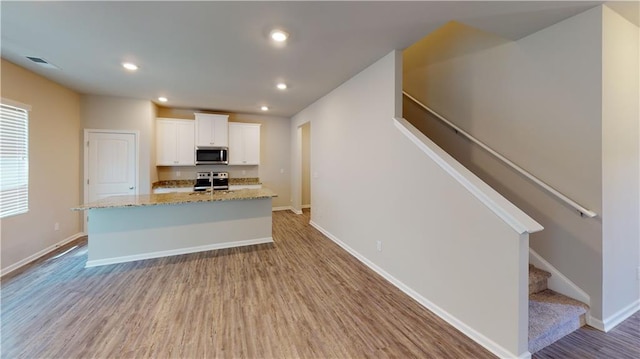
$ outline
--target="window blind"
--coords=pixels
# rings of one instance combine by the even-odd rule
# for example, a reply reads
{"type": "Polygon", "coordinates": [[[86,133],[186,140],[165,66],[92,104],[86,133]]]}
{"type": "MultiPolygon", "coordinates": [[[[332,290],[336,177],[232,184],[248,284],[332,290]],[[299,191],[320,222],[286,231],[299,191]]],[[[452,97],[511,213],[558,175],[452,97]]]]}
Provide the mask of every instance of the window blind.
{"type": "Polygon", "coordinates": [[[29,170],[28,159],[28,111],[24,109],[3,103],[0,106],[0,218],[28,212],[28,174],[29,170]]]}

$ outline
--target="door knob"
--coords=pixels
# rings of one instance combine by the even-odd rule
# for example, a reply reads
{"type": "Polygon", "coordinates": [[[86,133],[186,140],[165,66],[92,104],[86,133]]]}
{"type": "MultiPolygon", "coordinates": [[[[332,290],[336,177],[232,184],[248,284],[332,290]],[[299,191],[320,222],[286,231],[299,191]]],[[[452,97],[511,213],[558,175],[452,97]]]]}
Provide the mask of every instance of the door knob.
{"type": "Polygon", "coordinates": [[[130,191],[131,190],[135,188],[132,186],[129,187],[130,191]]]}

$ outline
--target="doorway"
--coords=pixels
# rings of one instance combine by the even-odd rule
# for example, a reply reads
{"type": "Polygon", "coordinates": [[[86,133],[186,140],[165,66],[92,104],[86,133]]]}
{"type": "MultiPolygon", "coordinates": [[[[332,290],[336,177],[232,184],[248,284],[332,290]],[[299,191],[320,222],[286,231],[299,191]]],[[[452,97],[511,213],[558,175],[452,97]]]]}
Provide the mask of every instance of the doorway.
{"type": "Polygon", "coordinates": [[[302,179],[301,187],[302,191],[301,196],[301,209],[311,209],[311,174],[310,163],[311,159],[310,154],[310,123],[308,122],[301,126],[301,181],[302,179]]]}
{"type": "MultiPolygon", "coordinates": [[[[138,131],[121,131],[86,129],[84,133],[84,203],[92,202],[109,196],[122,195],[138,195],[138,143],[139,135],[138,131]]],[[[84,211],[84,232],[87,233],[87,211],[84,211]]]]}

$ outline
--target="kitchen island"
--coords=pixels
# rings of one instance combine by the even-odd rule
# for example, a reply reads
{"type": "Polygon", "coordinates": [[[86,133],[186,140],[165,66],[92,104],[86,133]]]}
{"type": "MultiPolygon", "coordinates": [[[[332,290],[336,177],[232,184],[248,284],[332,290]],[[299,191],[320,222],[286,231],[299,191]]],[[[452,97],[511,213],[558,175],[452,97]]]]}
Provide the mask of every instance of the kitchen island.
{"type": "Polygon", "coordinates": [[[73,208],[78,211],[88,211],[88,258],[86,266],[90,267],[145,259],[272,242],[272,198],[277,196],[273,191],[264,188],[227,191],[174,193],[109,197],[73,208]]]}

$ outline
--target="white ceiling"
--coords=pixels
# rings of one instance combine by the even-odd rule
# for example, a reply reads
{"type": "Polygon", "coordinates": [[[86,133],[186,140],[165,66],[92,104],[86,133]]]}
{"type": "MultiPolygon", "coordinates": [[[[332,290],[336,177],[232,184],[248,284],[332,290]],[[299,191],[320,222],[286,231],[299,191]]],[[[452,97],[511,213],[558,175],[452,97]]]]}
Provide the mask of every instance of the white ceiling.
{"type": "Polygon", "coordinates": [[[162,95],[170,98],[166,106],[248,113],[257,113],[261,104],[271,106],[270,115],[292,116],[394,49],[404,49],[449,21],[454,20],[512,39],[518,39],[602,3],[598,1],[464,2],[447,1],[441,2],[327,2],[319,1],[285,2],[11,2],[1,1],[1,57],[82,93],[120,96],[153,100],[162,95]],[[268,41],[268,32],[275,27],[285,28],[292,35],[286,47],[276,47],[268,41]],[[41,67],[27,60],[25,56],[41,57],[57,66],[60,70],[41,67]],[[128,73],[119,65],[124,61],[133,61],[141,67],[136,73],[128,73]],[[291,86],[286,92],[275,89],[276,82],[282,80],[291,86]]]}

